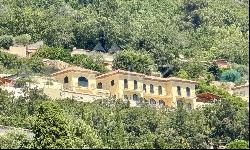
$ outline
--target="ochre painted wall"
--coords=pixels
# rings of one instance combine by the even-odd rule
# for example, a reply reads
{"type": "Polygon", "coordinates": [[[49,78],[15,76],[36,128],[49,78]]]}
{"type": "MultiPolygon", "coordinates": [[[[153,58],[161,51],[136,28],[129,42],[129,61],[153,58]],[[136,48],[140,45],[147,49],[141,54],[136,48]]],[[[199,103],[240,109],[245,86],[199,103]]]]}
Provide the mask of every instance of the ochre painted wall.
{"type": "Polygon", "coordinates": [[[195,84],[182,82],[171,81],[172,93],[173,98],[172,101],[173,101],[173,105],[177,106],[177,102],[175,102],[179,99],[185,98],[184,99],[186,104],[190,103],[192,106],[192,108],[194,108],[194,104],[196,100],[194,99],[196,99],[195,88],[195,84]],[[180,86],[181,90],[181,96],[179,96],[177,90],[177,86],[180,86]],[[187,96],[186,87],[189,87],[190,89],[190,96],[187,96]]]}
{"type": "Polygon", "coordinates": [[[249,86],[245,87],[243,87],[235,89],[233,91],[234,94],[241,97],[245,100],[249,101],[249,86]]]}
{"type": "Polygon", "coordinates": [[[64,78],[67,76],[69,80],[69,84],[63,84],[65,88],[69,87],[73,87],[72,89],[68,88],[68,90],[73,90],[71,91],[93,94],[97,94],[97,91],[106,93],[106,96],[114,96],[117,98],[124,99],[125,94],[129,99],[133,99],[133,95],[135,94],[139,97],[145,98],[147,100],[154,99],[158,105],[160,100],[164,101],[166,106],[171,106],[175,107],[177,99],[185,99],[185,104],[191,104],[193,109],[195,102],[195,85],[194,83],[178,81],[158,81],[147,79],[141,76],[137,75],[128,75],[120,73],[116,74],[112,74],[108,76],[101,78],[96,77],[96,73],[84,72],[76,72],[72,71],[70,72],[66,72],[55,76],[56,80],[61,83],[64,83],[64,78]],[[88,79],[89,86],[86,88],[83,87],[79,88],[78,83],[78,77],[82,76],[88,79]],[[124,89],[124,79],[128,79],[128,88],[124,89]],[[178,96],[177,90],[177,86],[180,86],[182,95],[178,96]],[[190,87],[190,96],[187,96],[186,91],[186,87],[190,87]],[[160,96],[157,89],[160,85],[162,88],[162,93],[160,96]],[[152,84],[154,88],[154,93],[150,93],[150,84],[152,84]],[[102,89],[97,89],[98,83],[102,83],[102,89]],[[137,89],[134,89],[134,83],[135,79],[137,82],[137,89]],[[143,88],[143,84],[146,84],[146,92],[144,92],[143,88]],[[114,81],[114,85],[110,85],[112,80],[114,81]],[[81,89],[87,89],[85,90],[79,90],[81,89]]]}
{"type": "Polygon", "coordinates": [[[88,72],[72,71],[71,72],[67,72],[60,74],[59,74],[54,77],[58,82],[62,83],[65,88],[66,89],[70,89],[74,91],[79,91],[83,90],[90,91],[89,93],[94,93],[96,89],[96,74],[88,72]],[[78,78],[81,77],[85,77],[88,81],[88,87],[79,87],[78,84],[78,78]],[[69,83],[64,83],[64,79],[67,75],[69,83]]]}
{"type": "Polygon", "coordinates": [[[154,99],[158,104],[160,100],[164,101],[166,105],[171,106],[176,106],[176,99],[180,97],[178,96],[177,91],[177,86],[180,86],[182,94],[181,98],[186,98],[184,103],[190,103],[194,108],[195,98],[195,84],[192,83],[168,81],[169,82],[154,81],[147,79],[145,80],[143,77],[139,76],[130,75],[118,74],[114,74],[116,75],[111,75],[104,78],[98,79],[97,78],[97,83],[101,82],[103,85],[103,89],[108,90],[110,91],[112,96],[114,95],[118,98],[124,99],[124,95],[126,95],[129,99],[133,99],[133,95],[135,94],[146,99],[147,100],[154,99]],[[128,79],[128,88],[124,89],[124,79],[128,79]],[[190,87],[190,95],[189,98],[186,94],[186,87],[190,87]],[[152,84],[154,88],[154,93],[150,93],[150,84],[152,84]],[[159,96],[158,89],[159,86],[163,87],[162,88],[162,94],[160,95],[159,96]],[[134,79],[135,81],[136,79],[138,88],[135,91],[134,86],[134,79]],[[146,84],[146,92],[143,91],[143,84],[146,84]],[[111,81],[114,80],[115,84],[114,86],[111,86],[111,81]]]}
{"type": "Polygon", "coordinates": [[[122,98],[121,95],[121,93],[119,91],[120,84],[119,79],[119,75],[117,74],[113,75],[100,79],[97,79],[96,84],[97,82],[97,84],[101,82],[102,84],[102,86],[104,90],[108,90],[110,91],[110,95],[112,96],[116,96],[116,98],[122,98]],[[111,81],[114,80],[114,84],[115,85],[111,86],[111,81]]]}
{"type": "Polygon", "coordinates": [[[14,47],[12,46],[10,47],[8,52],[12,54],[17,55],[21,57],[26,57],[26,46],[18,47],[14,47]]]}

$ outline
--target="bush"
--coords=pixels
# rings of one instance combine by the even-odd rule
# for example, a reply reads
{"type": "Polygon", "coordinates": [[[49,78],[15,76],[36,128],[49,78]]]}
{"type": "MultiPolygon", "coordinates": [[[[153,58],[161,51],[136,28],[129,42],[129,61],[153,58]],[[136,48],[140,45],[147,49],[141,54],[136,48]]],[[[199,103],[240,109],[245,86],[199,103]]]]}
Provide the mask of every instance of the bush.
{"type": "Polygon", "coordinates": [[[241,140],[235,139],[237,140],[235,140],[231,142],[226,145],[226,149],[249,149],[249,143],[247,141],[241,140]]]}
{"type": "Polygon", "coordinates": [[[9,35],[2,35],[4,36],[0,36],[0,47],[7,49],[11,46],[13,45],[13,36],[9,35]]]}
{"type": "Polygon", "coordinates": [[[136,72],[146,74],[151,74],[154,69],[154,60],[151,55],[146,52],[130,50],[126,50],[124,51],[118,52],[115,56],[113,63],[113,68],[116,69],[121,69],[136,72]]]}
{"type": "Polygon", "coordinates": [[[24,34],[19,36],[18,36],[14,38],[14,43],[20,45],[25,45],[29,44],[30,40],[31,40],[31,36],[28,34],[24,34]]]}
{"type": "Polygon", "coordinates": [[[241,77],[240,73],[237,71],[233,69],[229,69],[231,70],[227,70],[222,73],[220,79],[221,81],[236,82],[240,81],[241,77]]]}
{"type": "Polygon", "coordinates": [[[213,63],[210,67],[209,65],[208,72],[209,72],[213,74],[216,80],[219,80],[220,74],[221,76],[221,71],[216,63],[213,63]]]}
{"type": "Polygon", "coordinates": [[[9,133],[0,136],[0,149],[28,149],[33,147],[32,140],[29,138],[23,133],[18,133],[11,131],[13,132],[7,132],[9,133]]]}
{"type": "Polygon", "coordinates": [[[43,47],[39,49],[40,50],[36,52],[32,57],[38,57],[50,59],[55,60],[59,60],[63,61],[68,62],[71,60],[71,56],[70,51],[61,47],[53,47],[43,46],[43,47]]]}
{"type": "Polygon", "coordinates": [[[22,88],[26,86],[28,82],[31,82],[31,79],[22,77],[22,78],[17,79],[15,84],[14,85],[15,88],[22,88]]]}
{"type": "Polygon", "coordinates": [[[82,55],[74,55],[72,58],[72,63],[76,65],[79,65],[81,67],[85,67],[83,68],[94,70],[100,72],[106,72],[107,70],[103,64],[100,64],[99,60],[95,60],[92,58],[86,55],[80,54],[82,55]]]}

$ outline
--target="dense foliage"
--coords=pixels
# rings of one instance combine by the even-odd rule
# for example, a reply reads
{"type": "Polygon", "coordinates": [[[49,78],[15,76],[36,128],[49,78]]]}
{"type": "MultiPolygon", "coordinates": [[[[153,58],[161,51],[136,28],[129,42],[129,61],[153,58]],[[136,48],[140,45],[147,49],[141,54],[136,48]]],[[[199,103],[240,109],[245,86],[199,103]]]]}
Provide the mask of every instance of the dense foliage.
{"type": "Polygon", "coordinates": [[[33,139],[29,139],[23,136],[15,137],[7,135],[9,139],[14,139],[19,142],[13,143],[5,137],[0,137],[0,142],[4,142],[4,144],[0,143],[1,148],[20,148],[24,147],[43,148],[163,148],[190,148],[194,149],[201,148],[208,148],[211,142],[218,146],[220,141],[227,143],[237,139],[242,140],[249,141],[249,112],[246,107],[246,104],[241,105],[237,105],[241,100],[232,99],[225,97],[215,103],[199,109],[188,111],[181,106],[175,111],[169,111],[171,108],[164,108],[158,110],[147,105],[143,105],[140,107],[129,107],[128,103],[109,98],[109,99],[98,100],[92,103],[79,102],[72,99],[53,100],[43,95],[39,94],[41,91],[34,89],[25,89],[25,96],[15,99],[5,91],[0,90],[0,121],[2,125],[6,125],[31,129],[35,135],[33,139]]]}
{"type": "Polygon", "coordinates": [[[117,53],[113,62],[113,68],[116,69],[120,69],[136,72],[147,74],[151,74],[154,69],[154,63],[153,59],[151,55],[145,52],[140,51],[126,50],[127,51],[122,51],[117,53]]]}
{"type": "Polygon", "coordinates": [[[0,71],[4,73],[9,73],[16,74],[22,76],[26,76],[34,74],[41,74],[48,75],[58,70],[55,68],[44,65],[41,58],[36,57],[28,58],[20,58],[14,55],[4,52],[0,51],[0,71]]]}
{"type": "Polygon", "coordinates": [[[93,70],[101,72],[106,72],[107,70],[100,59],[98,59],[98,55],[94,56],[90,56],[84,55],[85,54],[71,56],[70,51],[70,50],[62,48],[63,47],[52,47],[44,46],[41,48],[32,56],[35,60],[39,58],[45,58],[55,60],[60,60],[71,64],[75,66],[79,66],[84,68],[93,70]]]}
{"type": "Polygon", "coordinates": [[[231,69],[232,70],[228,70],[222,73],[221,78],[220,80],[224,81],[233,82],[238,82],[239,81],[241,76],[240,73],[235,70],[231,69]]]}
{"type": "MultiPolygon", "coordinates": [[[[153,54],[155,60],[158,65],[169,63],[181,54],[188,58],[195,58],[195,60],[206,60],[210,61],[217,58],[224,58],[232,62],[239,64],[249,64],[248,58],[249,12],[248,13],[249,4],[248,0],[178,0],[174,1],[158,0],[135,0],[131,1],[119,0],[57,0],[53,1],[45,0],[0,0],[1,7],[0,8],[0,35],[5,37],[9,35],[16,37],[27,34],[31,36],[31,42],[35,42],[39,40],[43,40],[50,46],[61,46],[67,48],[71,48],[74,46],[91,50],[100,42],[105,49],[109,49],[113,44],[117,44],[124,49],[140,49],[148,51],[153,54]]],[[[24,43],[30,39],[27,35],[24,41],[24,43]]]]}
{"type": "Polygon", "coordinates": [[[241,140],[236,140],[238,139],[235,140],[231,142],[226,145],[226,149],[248,149],[249,147],[249,143],[247,141],[241,140]]]}
{"type": "Polygon", "coordinates": [[[15,87],[23,87],[24,97],[15,98],[9,93],[0,89],[0,124],[4,125],[31,129],[35,135],[32,140],[21,133],[10,133],[0,136],[0,148],[46,148],[128,148],[189,149],[206,149],[212,143],[219,146],[220,141],[227,143],[227,148],[249,148],[249,112],[246,102],[239,97],[233,96],[221,89],[208,85],[213,80],[223,80],[237,82],[242,79],[247,80],[249,76],[249,49],[249,11],[249,0],[129,0],[0,0],[0,48],[7,49],[14,44],[23,45],[43,40],[47,46],[42,47],[32,58],[25,58],[21,59],[13,55],[0,51],[0,72],[17,74],[22,77],[17,80],[15,87]],[[115,54],[114,68],[149,74],[156,69],[163,72],[165,77],[171,75],[193,80],[204,79],[199,83],[197,93],[210,92],[219,96],[220,100],[202,108],[188,111],[181,106],[174,110],[170,108],[155,109],[146,104],[139,107],[129,107],[128,103],[110,98],[88,103],[79,102],[72,99],[53,100],[42,94],[40,90],[27,88],[25,83],[30,78],[24,78],[35,73],[50,74],[55,70],[46,66],[42,63],[42,58],[57,59],[75,65],[102,72],[107,71],[99,58],[83,55],[70,56],[70,49],[74,47],[92,50],[98,44],[108,50],[114,43],[125,50],[115,54]],[[210,63],[215,59],[223,58],[234,64],[229,69],[221,69],[215,64],[210,63]]]}

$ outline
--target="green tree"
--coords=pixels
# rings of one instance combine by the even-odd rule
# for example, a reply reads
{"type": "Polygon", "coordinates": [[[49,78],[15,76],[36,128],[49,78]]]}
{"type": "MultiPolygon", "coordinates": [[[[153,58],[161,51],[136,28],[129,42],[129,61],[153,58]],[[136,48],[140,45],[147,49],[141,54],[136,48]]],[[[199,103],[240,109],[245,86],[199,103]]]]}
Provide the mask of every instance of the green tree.
{"type": "Polygon", "coordinates": [[[100,139],[94,129],[83,121],[83,120],[78,119],[71,122],[71,130],[73,137],[73,147],[78,149],[95,148],[102,148],[103,146],[102,140],[100,139]]]}
{"type": "Polygon", "coordinates": [[[64,115],[63,111],[56,103],[51,101],[46,101],[48,102],[45,102],[39,107],[37,117],[32,128],[33,131],[35,135],[34,139],[34,143],[36,148],[68,148],[72,147],[72,143],[71,134],[69,129],[67,117],[66,119],[64,115]]]}
{"type": "Polygon", "coordinates": [[[231,142],[226,145],[226,149],[248,149],[249,147],[249,142],[243,140],[239,140],[237,139],[231,142]]]}
{"type": "Polygon", "coordinates": [[[30,40],[31,40],[31,36],[28,34],[24,34],[19,36],[14,37],[14,43],[18,45],[25,45],[29,44],[30,40]]]}
{"type": "Polygon", "coordinates": [[[45,46],[43,47],[36,52],[33,57],[37,57],[46,58],[54,60],[61,60],[67,62],[69,62],[71,58],[70,51],[67,49],[66,49],[59,47],[53,47],[45,46]]]}
{"type": "Polygon", "coordinates": [[[0,136],[0,148],[3,149],[28,149],[33,148],[32,139],[27,137],[27,135],[23,134],[25,133],[17,132],[18,133],[11,131],[13,132],[8,132],[0,136]]]}
{"type": "Polygon", "coordinates": [[[234,82],[238,82],[241,78],[241,77],[240,73],[235,70],[231,69],[232,70],[227,70],[222,73],[220,79],[220,80],[225,81],[234,82]]]}
{"type": "Polygon", "coordinates": [[[188,79],[189,77],[188,73],[184,70],[182,69],[177,73],[177,77],[183,78],[184,79],[188,79]]]}
{"type": "Polygon", "coordinates": [[[208,72],[212,73],[214,75],[215,79],[215,80],[219,80],[219,78],[221,75],[221,71],[216,63],[213,63],[212,65],[208,67],[208,72]]]}
{"type": "Polygon", "coordinates": [[[106,72],[107,70],[104,65],[99,62],[97,61],[99,60],[94,60],[94,59],[86,55],[82,54],[80,55],[76,55],[72,56],[71,60],[73,61],[71,63],[85,68],[88,69],[89,69],[101,72],[106,72]]]}
{"type": "Polygon", "coordinates": [[[154,68],[154,61],[151,55],[145,52],[136,51],[130,50],[126,50],[124,51],[118,52],[115,56],[113,63],[113,68],[116,69],[120,69],[137,72],[147,74],[151,74],[154,68]]]}
{"type": "Polygon", "coordinates": [[[0,47],[7,49],[11,46],[13,45],[13,36],[9,35],[2,35],[4,36],[0,36],[0,47]]]}

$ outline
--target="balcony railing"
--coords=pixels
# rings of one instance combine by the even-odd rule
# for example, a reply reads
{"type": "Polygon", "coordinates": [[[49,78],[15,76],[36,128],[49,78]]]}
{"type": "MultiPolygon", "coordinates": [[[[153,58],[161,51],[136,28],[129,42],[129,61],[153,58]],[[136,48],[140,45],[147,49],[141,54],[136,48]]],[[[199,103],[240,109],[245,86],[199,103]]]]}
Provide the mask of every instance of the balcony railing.
{"type": "Polygon", "coordinates": [[[109,90],[97,89],[92,88],[88,87],[80,87],[70,86],[64,85],[62,90],[76,92],[76,93],[89,94],[100,96],[108,96],[110,95],[110,91],[109,90]]]}

